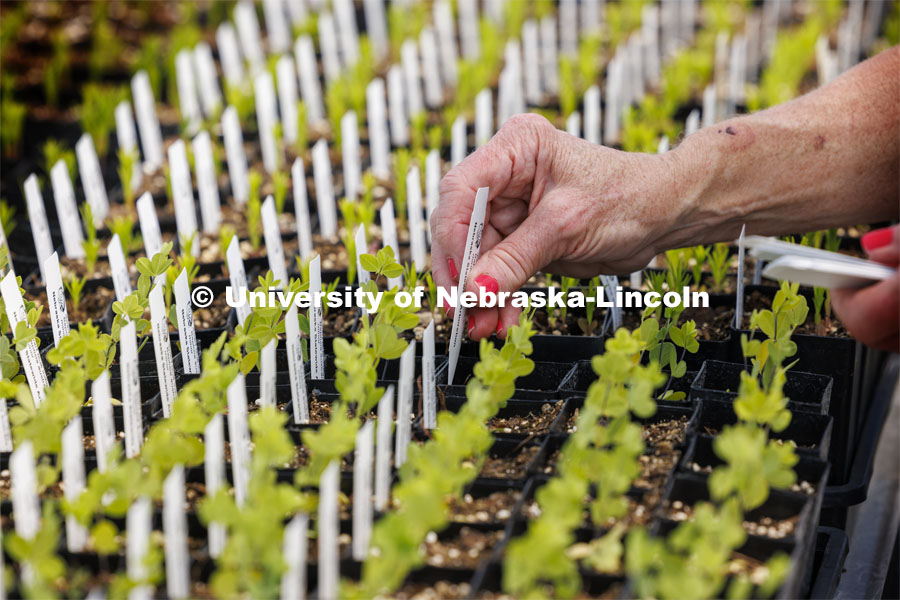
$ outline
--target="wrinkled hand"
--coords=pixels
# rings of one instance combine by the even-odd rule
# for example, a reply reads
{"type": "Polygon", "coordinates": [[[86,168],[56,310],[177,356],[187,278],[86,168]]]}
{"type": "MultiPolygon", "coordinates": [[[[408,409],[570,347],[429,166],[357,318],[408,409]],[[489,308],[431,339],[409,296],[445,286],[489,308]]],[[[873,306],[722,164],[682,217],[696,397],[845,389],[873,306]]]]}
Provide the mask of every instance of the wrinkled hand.
{"type": "MultiPolygon", "coordinates": [[[[541,268],[560,275],[585,278],[602,273],[627,273],[644,268],[659,249],[678,213],[663,184],[667,168],[664,156],[626,153],[587,142],[556,129],[540,115],[529,114],[512,117],[488,143],[478,149],[444,177],[440,186],[440,201],[431,218],[433,271],[436,284],[448,288],[457,284],[476,190],[487,185],[490,189],[480,256],[469,277],[467,291],[516,291],[541,268]]],[[[471,339],[485,338],[495,332],[504,337],[507,327],[517,322],[519,310],[508,305],[503,308],[470,308],[468,330],[471,339]]]]}
{"type": "MultiPolygon", "coordinates": [[[[896,352],[900,349],[900,275],[895,275],[889,279],[863,288],[832,290],[831,295],[833,308],[849,332],[857,339],[868,346],[877,349],[896,352]]],[[[889,228],[873,231],[863,237],[861,241],[870,259],[897,268],[900,263],[900,225],[889,228]]]]}

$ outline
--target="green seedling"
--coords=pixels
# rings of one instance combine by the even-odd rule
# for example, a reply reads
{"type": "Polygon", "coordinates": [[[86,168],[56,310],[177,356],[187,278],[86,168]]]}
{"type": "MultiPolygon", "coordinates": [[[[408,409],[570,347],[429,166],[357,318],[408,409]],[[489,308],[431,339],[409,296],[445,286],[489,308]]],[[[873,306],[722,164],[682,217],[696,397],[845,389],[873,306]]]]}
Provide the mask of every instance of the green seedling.
{"type": "Polygon", "coordinates": [[[67,291],[72,302],[73,312],[77,312],[80,306],[83,290],[87,281],[86,277],[79,278],[75,277],[71,277],[64,282],[67,291]]]}

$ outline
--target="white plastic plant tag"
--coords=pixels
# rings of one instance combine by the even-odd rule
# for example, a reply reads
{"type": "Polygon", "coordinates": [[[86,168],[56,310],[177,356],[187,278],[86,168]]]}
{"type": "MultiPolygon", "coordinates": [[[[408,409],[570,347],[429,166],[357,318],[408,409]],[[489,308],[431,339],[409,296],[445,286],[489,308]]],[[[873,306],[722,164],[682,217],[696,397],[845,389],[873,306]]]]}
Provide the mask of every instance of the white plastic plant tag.
{"type": "Polygon", "coordinates": [[[226,21],[219,26],[216,32],[216,43],[224,77],[228,85],[234,87],[241,87],[245,78],[244,70],[235,30],[231,23],[226,21]]]}
{"type": "Polygon", "coordinates": [[[339,515],[338,510],[340,465],[339,461],[334,460],[325,469],[320,477],[318,509],[318,592],[317,597],[322,600],[335,600],[338,596],[339,570],[339,515]]]}
{"type": "Polygon", "coordinates": [[[579,3],[580,13],[579,17],[582,34],[585,36],[596,31],[600,23],[600,13],[599,0],[583,0],[579,3]]]}
{"type": "Polygon", "coordinates": [[[174,368],[168,329],[165,305],[163,297],[162,286],[157,284],[151,290],[149,294],[149,301],[151,313],[151,324],[157,373],[164,418],[169,418],[177,391],[176,386],[174,368]]]}
{"type": "Polygon", "coordinates": [[[200,374],[201,370],[200,350],[196,335],[193,317],[193,310],[191,298],[191,292],[186,268],[183,268],[174,283],[174,292],[178,325],[179,338],[181,349],[183,370],[185,374],[200,374]]]}
{"type": "Polygon", "coordinates": [[[74,189],[69,174],[68,168],[64,160],[60,159],[52,168],[50,173],[54,199],[59,223],[62,234],[65,257],[78,259],[86,257],[82,244],[84,240],[81,221],[76,204],[74,189]]]}
{"type": "Polygon", "coordinates": [[[357,120],[355,111],[348,111],[343,116],[340,123],[341,131],[341,145],[343,174],[344,196],[351,200],[355,200],[361,191],[361,182],[360,153],[357,120]]]}
{"type": "Polygon", "coordinates": [[[467,142],[467,134],[466,121],[464,116],[460,115],[454,121],[451,127],[451,165],[455,166],[464,160],[468,151],[467,142]]]}
{"type": "Polygon", "coordinates": [[[431,109],[436,109],[440,107],[443,101],[443,93],[438,55],[437,41],[433,28],[425,26],[422,30],[419,38],[422,60],[422,71],[424,83],[425,99],[427,106],[431,109]]]}
{"type": "Polygon", "coordinates": [[[320,234],[327,239],[334,239],[337,234],[337,217],[328,145],[324,139],[320,139],[313,147],[312,152],[314,178],[316,191],[317,212],[319,216],[320,234]]]}
{"type": "Polygon", "coordinates": [[[425,188],[426,210],[426,224],[425,228],[428,242],[431,243],[431,215],[436,208],[439,201],[440,192],[439,190],[441,175],[441,163],[440,154],[437,149],[433,149],[427,154],[425,162],[425,188]]]}
{"type": "Polygon", "coordinates": [[[309,291],[313,300],[309,312],[310,334],[310,363],[311,379],[320,380],[325,378],[325,363],[323,333],[323,313],[322,300],[320,296],[322,290],[321,273],[321,262],[320,255],[316,255],[309,264],[309,291]]]}
{"type": "MultiPolygon", "coordinates": [[[[357,228],[355,235],[355,260],[357,267],[357,284],[362,289],[366,282],[371,281],[371,275],[367,270],[363,268],[360,259],[361,255],[367,253],[368,246],[366,237],[365,224],[360,224],[357,228]]],[[[368,310],[365,304],[362,308],[364,314],[368,314],[368,310]]]]}
{"type": "Polygon", "coordinates": [[[368,553],[373,519],[373,503],[372,494],[373,490],[374,440],[375,421],[369,420],[359,429],[356,439],[353,474],[352,540],[352,556],[354,560],[364,561],[368,553]]]}
{"type": "Polygon", "coordinates": [[[256,77],[254,81],[256,112],[260,144],[264,168],[270,175],[278,169],[280,161],[278,145],[275,135],[275,129],[278,124],[276,100],[272,75],[264,69],[256,77]]]}
{"type": "MultiPolygon", "coordinates": [[[[220,412],[213,416],[205,427],[203,436],[204,446],[204,480],[206,488],[206,496],[211,497],[225,485],[224,442],[224,428],[223,417],[220,412]]],[[[226,531],[223,524],[214,521],[209,523],[208,530],[208,543],[210,556],[216,558],[220,556],[226,542],[226,531]]]]}
{"type": "Polygon", "coordinates": [[[26,201],[28,216],[41,273],[42,280],[46,280],[46,275],[43,271],[44,262],[53,253],[54,249],[38,180],[36,175],[30,174],[24,183],[24,192],[26,201]]]}
{"type": "Polygon", "coordinates": [[[367,121],[372,169],[373,174],[379,179],[388,179],[390,175],[390,144],[388,136],[388,129],[385,100],[385,85],[383,79],[377,78],[371,81],[366,88],[367,110],[367,121]]]}
{"type": "Polygon", "coordinates": [[[192,139],[192,144],[203,232],[214,236],[219,230],[221,219],[221,210],[219,192],[211,141],[209,133],[204,130],[192,139]]]}
{"type": "Polygon", "coordinates": [[[285,263],[285,257],[275,204],[273,196],[269,194],[264,201],[261,209],[265,243],[268,259],[269,268],[279,283],[278,288],[285,289],[288,285],[288,275],[285,263]]]}
{"type": "Polygon", "coordinates": [[[575,111],[568,116],[565,123],[565,129],[568,134],[577,137],[581,137],[581,120],[579,112],[575,111]]]}
{"type": "Polygon", "coordinates": [[[391,140],[395,146],[406,146],[409,142],[409,116],[406,109],[403,74],[401,67],[394,65],[388,71],[387,76],[388,98],[390,114],[390,124],[391,140]]]}
{"type": "Polygon", "coordinates": [[[480,56],[480,43],[478,17],[478,4],[477,0],[458,0],[460,48],[464,58],[468,60],[477,60],[480,56]]]}
{"type": "Polygon", "coordinates": [[[276,64],[276,80],[280,113],[282,125],[282,135],[285,142],[289,144],[295,144],[297,140],[298,125],[297,106],[298,102],[297,81],[297,75],[292,57],[288,54],[280,57],[276,64]]]}
{"type": "Polygon", "coordinates": [[[83,134],[75,146],[79,173],[84,191],[86,200],[91,207],[94,223],[97,227],[101,227],[109,211],[109,201],[99,162],[92,137],[88,134],[83,134]]]}
{"type": "Polygon", "coordinates": [[[714,85],[709,85],[704,90],[702,96],[702,127],[709,127],[715,124],[717,119],[716,110],[716,104],[717,100],[716,95],[716,89],[714,85]]]}
{"type": "MultiPolygon", "coordinates": [[[[33,338],[23,350],[19,351],[19,356],[36,407],[40,406],[45,396],[45,388],[49,385],[39,350],[36,342],[33,338]]],[[[27,315],[15,274],[10,271],[0,282],[0,290],[6,309],[7,315],[13,334],[18,323],[25,321],[27,315]]]]}
{"type": "MultiPolygon", "coordinates": [[[[63,430],[61,438],[62,456],[62,476],[64,487],[64,496],[67,502],[74,503],[79,497],[86,487],[86,479],[84,457],[84,444],[81,414],[76,414],[63,430]]],[[[85,527],[72,515],[67,515],[65,524],[67,548],[69,552],[81,552],[85,547],[88,537],[88,533],[85,527]]]]}
{"type": "Polygon", "coordinates": [[[239,118],[236,109],[232,106],[228,106],[222,113],[222,125],[231,192],[238,205],[244,205],[249,197],[249,189],[247,160],[243,145],[243,136],[241,131],[239,118]]]}
{"type": "Polygon", "coordinates": [[[31,541],[40,529],[40,503],[37,490],[37,479],[32,441],[24,440],[10,456],[9,460],[10,480],[11,486],[10,493],[16,533],[25,540],[31,541]]]}
{"type": "Polygon", "coordinates": [[[125,297],[132,293],[132,289],[131,280],[124,252],[118,234],[114,234],[108,246],[107,251],[117,301],[124,301],[125,297]]]}
{"type": "Polygon", "coordinates": [[[522,26],[522,42],[525,92],[525,98],[529,105],[535,106],[541,104],[543,93],[541,83],[541,65],[538,23],[532,19],[527,19],[522,26]]]}
{"type": "Polygon", "coordinates": [[[540,24],[540,36],[541,58],[542,75],[543,79],[542,87],[549,93],[555,95],[559,92],[558,69],[557,40],[556,29],[556,19],[552,14],[548,14],[541,19],[540,24]]]}
{"type": "Polygon", "coordinates": [[[120,333],[120,352],[119,361],[125,440],[125,457],[132,458],[139,454],[143,443],[143,422],[141,410],[141,393],[138,362],[136,327],[133,321],[122,326],[120,333]]]}
{"type": "Polygon", "coordinates": [[[300,83],[300,92],[307,109],[307,117],[310,124],[326,119],[323,102],[321,85],[318,74],[318,67],[315,56],[314,46],[311,38],[307,35],[303,35],[297,38],[294,47],[294,52],[300,83]]]}
{"type": "Polygon", "coordinates": [[[657,148],[657,154],[661,154],[669,151],[669,140],[668,136],[664,135],[660,137],[657,148]]]}
{"type": "Polygon", "coordinates": [[[185,491],[184,468],[181,464],[174,466],[164,481],[163,494],[163,522],[165,553],[166,591],[169,598],[187,598],[190,592],[189,557],[187,541],[187,522],[185,512],[185,491]]]}
{"type": "Polygon", "coordinates": [[[375,509],[382,512],[387,509],[390,498],[391,470],[391,454],[393,446],[392,434],[394,421],[393,417],[394,385],[389,385],[378,404],[377,415],[375,472],[375,509]]]}
{"type": "Polygon", "coordinates": [[[491,138],[494,132],[493,101],[492,92],[490,88],[485,88],[478,93],[475,100],[475,141],[476,147],[484,144],[491,138]]]}
{"type": "MultiPolygon", "coordinates": [[[[14,272],[14,266],[12,261],[12,257],[9,253],[9,244],[3,231],[3,226],[2,219],[0,219],[0,247],[7,248],[7,254],[8,260],[5,269],[0,269],[0,276],[4,275],[8,272],[14,272]]],[[[0,561],[0,567],[2,567],[2,561],[0,561]]]]}
{"type": "Polygon", "coordinates": [[[265,69],[265,56],[260,39],[260,29],[255,8],[252,2],[248,0],[241,0],[234,8],[234,21],[237,28],[237,32],[243,54],[246,58],[251,67],[251,74],[255,74],[265,69]]]}
{"type": "Polygon", "coordinates": [[[423,424],[426,429],[434,429],[437,425],[436,421],[437,413],[437,401],[434,358],[435,354],[435,325],[433,319],[424,331],[422,341],[423,348],[421,365],[423,408],[423,424]]]}
{"type": "Polygon", "coordinates": [[[416,43],[412,40],[405,40],[401,47],[402,65],[404,80],[405,97],[407,102],[408,114],[410,118],[414,117],[425,109],[422,96],[422,89],[420,79],[420,68],[417,48],[416,43]]]}
{"type": "Polygon", "coordinates": [[[281,579],[280,594],[281,600],[306,600],[306,572],[308,537],[308,526],[309,520],[307,515],[297,513],[285,527],[283,534],[283,558],[287,567],[281,579]]]}
{"type": "MultiPolygon", "coordinates": [[[[397,236],[396,223],[393,202],[391,198],[387,198],[380,210],[380,219],[382,235],[382,243],[383,247],[390,247],[394,254],[395,259],[399,262],[399,246],[397,236]]],[[[402,277],[399,276],[388,279],[388,288],[391,289],[402,286],[402,277]]]]}
{"type": "Polygon", "coordinates": [[[132,79],[131,84],[139,133],[144,160],[144,167],[146,171],[152,172],[162,167],[164,162],[162,136],[159,121],[156,113],[154,96],[147,71],[141,70],[132,79]]]}
{"type": "Polygon", "coordinates": [[[738,265],[737,270],[735,314],[733,325],[734,329],[741,329],[743,321],[744,299],[744,268],[745,250],[744,241],[746,229],[746,225],[743,225],[738,240],[738,265]]]}
{"type": "Polygon", "coordinates": [[[559,6],[560,34],[560,49],[563,54],[567,56],[576,56],[578,48],[578,26],[577,3],[573,0],[566,0],[561,2],[559,6]]]}
{"type": "Polygon", "coordinates": [[[176,223],[179,239],[179,247],[183,250],[186,244],[193,240],[191,244],[191,252],[193,256],[199,256],[200,245],[194,237],[197,231],[197,224],[192,182],[184,141],[179,139],[168,147],[170,174],[176,223]]]}
{"type": "Polygon", "coordinates": [[[319,13],[318,24],[319,46],[321,54],[321,61],[325,78],[326,84],[330,85],[340,77],[341,69],[341,64],[339,54],[336,29],[333,16],[327,12],[319,13]]]}
{"type": "Polygon", "coordinates": [[[433,6],[433,20],[436,30],[438,40],[442,80],[451,87],[455,87],[458,82],[457,62],[459,58],[457,48],[455,27],[450,3],[446,0],[437,0],[433,6]]]}
{"type": "Polygon", "coordinates": [[[69,334],[70,330],[65,293],[60,270],[58,256],[55,251],[43,265],[43,269],[46,274],[45,285],[54,340],[54,346],[58,346],[60,340],[69,334]]]}
{"type": "Polygon", "coordinates": [[[269,47],[269,52],[273,54],[280,54],[289,50],[291,40],[289,27],[282,0],[263,0],[262,4],[266,30],[269,47]]]}
{"type": "Polygon", "coordinates": [[[601,135],[601,107],[600,90],[597,85],[592,85],[586,91],[584,97],[584,139],[590,143],[595,144],[600,144],[602,140],[601,135]]]}
{"type": "Polygon", "coordinates": [[[630,102],[635,103],[639,102],[644,96],[645,92],[644,87],[643,43],[640,35],[636,33],[630,36],[626,48],[628,64],[628,82],[630,82],[630,102]]]}
{"type": "Polygon", "coordinates": [[[607,67],[606,106],[604,116],[603,135],[604,142],[608,145],[612,144],[618,141],[619,131],[619,118],[623,107],[621,103],[623,71],[623,62],[617,54],[609,63],[607,67]]]}
{"type": "Polygon", "coordinates": [[[199,90],[200,100],[203,111],[207,118],[212,118],[217,115],[222,106],[222,96],[218,82],[216,67],[211,48],[205,41],[201,41],[193,48],[192,57],[194,69],[197,76],[197,86],[199,90]]]}
{"type": "Polygon", "coordinates": [[[646,5],[642,8],[641,31],[641,37],[644,49],[643,55],[644,79],[646,85],[651,86],[658,84],[660,72],[659,20],[659,6],[654,5],[646,5]]]}
{"type": "Polygon", "coordinates": [[[276,407],[276,340],[272,339],[261,349],[260,356],[260,369],[259,390],[260,396],[259,401],[261,406],[276,407]]]}
{"type": "Polygon", "coordinates": [[[243,301],[248,290],[248,284],[243,262],[240,252],[239,240],[235,234],[232,238],[226,251],[226,262],[228,270],[232,296],[239,304],[236,309],[239,324],[243,324],[250,314],[250,308],[247,302],[243,301]]]}
{"type": "Polygon", "coordinates": [[[389,53],[389,40],[387,32],[387,21],[385,13],[385,0],[363,0],[363,6],[365,13],[366,32],[371,42],[377,63],[389,53]]]}
{"type": "Polygon", "coordinates": [[[294,160],[291,170],[294,206],[300,255],[305,260],[309,260],[313,253],[312,231],[308,203],[306,176],[303,159],[299,157],[294,160]]]}
{"type": "MultiPolygon", "coordinates": [[[[149,548],[152,529],[152,506],[148,497],[139,497],[128,509],[126,517],[126,566],[129,579],[136,582],[144,582],[149,575],[146,559],[149,548]]],[[[151,600],[154,587],[144,584],[132,588],[128,595],[129,600],[151,600]]]]}
{"type": "Polygon", "coordinates": [[[5,453],[12,452],[14,447],[13,442],[8,414],[7,400],[3,398],[0,402],[0,451],[5,453]]]}
{"type": "Polygon", "coordinates": [[[151,257],[158,253],[162,246],[162,239],[158,220],[153,200],[150,192],[145,192],[137,201],[136,205],[137,209],[142,238],[146,256],[151,257]]]}
{"type": "Polygon", "coordinates": [[[302,356],[301,333],[299,326],[297,305],[292,304],[288,310],[285,319],[285,337],[292,401],[293,423],[298,424],[309,424],[309,411],[307,389],[305,379],[306,375],[302,356]]]}
{"type": "Polygon", "coordinates": [[[247,401],[244,376],[239,373],[227,388],[228,424],[229,442],[235,498],[238,507],[243,507],[247,494],[247,488],[250,476],[250,440],[247,416],[247,401]]]}
{"type": "Polygon", "coordinates": [[[420,178],[418,166],[413,165],[409,170],[406,177],[408,219],[410,246],[412,261],[419,272],[427,269],[427,249],[424,228],[420,178]]]}
{"type": "Polygon", "coordinates": [[[116,436],[111,399],[111,393],[109,373],[106,369],[92,384],[91,392],[92,398],[92,420],[98,470],[102,473],[107,471],[109,453],[115,443],[116,436]]]}
{"type": "Polygon", "coordinates": [[[359,34],[356,22],[355,9],[353,0],[333,0],[332,3],[335,13],[338,37],[340,44],[340,50],[342,57],[342,63],[344,67],[350,67],[356,64],[359,59],[359,51],[358,42],[359,34]]]}
{"type": "Polygon", "coordinates": [[[196,79],[193,68],[192,53],[190,49],[184,48],[177,53],[175,59],[175,67],[179,109],[182,121],[186,126],[186,132],[190,135],[196,132],[202,120],[200,105],[195,84],[196,79]]]}
{"type": "MultiPolygon", "coordinates": [[[[619,284],[617,276],[607,276],[601,275],[600,278],[604,286],[606,298],[614,298],[619,284]]],[[[610,311],[612,326],[612,331],[614,332],[620,328],[622,324],[622,307],[618,305],[611,307],[610,311]]]]}
{"type": "MultiPolygon", "coordinates": [[[[489,192],[489,188],[483,187],[477,191],[469,226],[464,254],[460,268],[458,295],[465,291],[469,274],[479,255],[489,192]]],[[[464,332],[463,327],[466,322],[466,308],[460,304],[455,310],[449,349],[447,385],[452,385],[464,332]]]]}
{"type": "Polygon", "coordinates": [[[135,161],[132,170],[132,175],[130,183],[131,190],[136,190],[140,185],[142,179],[142,175],[140,165],[140,155],[137,143],[137,134],[131,106],[128,100],[123,100],[116,106],[115,113],[116,131],[118,147],[124,151],[134,153],[135,161]]]}
{"type": "Polygon", "coordinates": [[[686,120],[685,125],[684,133],[685,137],[694,133],[699,130],[700,124],[700,114],[698,109],[693,109],[689,114],[686,120]]]}
{"type": "Polygon", "coordinates": [[[400,368],[397,399],[397,432],[395,440],[394,463],[395,467],[399,468],[406,462],[407,450],[411,437],[411,421],[413,397],[415,378],[415,356],[416,340],[411,340],[400,358],[400,368]]]}

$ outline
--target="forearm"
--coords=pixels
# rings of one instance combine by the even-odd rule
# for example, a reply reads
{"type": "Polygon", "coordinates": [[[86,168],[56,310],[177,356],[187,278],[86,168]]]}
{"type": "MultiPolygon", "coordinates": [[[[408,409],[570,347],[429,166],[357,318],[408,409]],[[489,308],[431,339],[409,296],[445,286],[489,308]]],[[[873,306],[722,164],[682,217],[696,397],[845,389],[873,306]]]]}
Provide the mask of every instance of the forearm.
{"type": "Polygon", "coordinates": [[[749,233],[777,235],[898,218],[898,187],[900,183],[900,100],[898,96],[900,65],[900,48],[893,48],[862,64],[825,87],[793,101],[752,115],[731,119],[693,134],[666,158],[672,175],[669,183],[681,201],[678,221],[665,241],[667,246],[703,243],[733,239],[745,223],[749,233]]]}

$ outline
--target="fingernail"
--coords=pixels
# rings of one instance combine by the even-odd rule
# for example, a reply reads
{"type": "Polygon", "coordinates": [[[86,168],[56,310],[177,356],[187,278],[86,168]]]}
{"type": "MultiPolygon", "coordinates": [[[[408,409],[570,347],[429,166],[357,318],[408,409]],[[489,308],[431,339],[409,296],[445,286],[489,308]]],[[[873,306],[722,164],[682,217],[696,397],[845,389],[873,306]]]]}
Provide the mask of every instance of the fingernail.
{"type": "Polygon", "coordinates": [[[476,284],[483,288],[488,292],[496,294],[499,290],[499,286],[497,281],[491,276],[486,274],[482,274],[475,278],[476,284]]]}
{"type": "Polygon", "coordinates": [[[448,258],[447,261],[448,267],[450,272],[451,278],[456,279],[458,278],[459,273],[454,261],[452,258],[448,258]]]}
{"type": "Polygon", "coordinates": [[[501,334],[503,329],[503,325],[502,320],[498,320],[496,330],[497,335],[501,334]]]}
{"type": "Polygon", "coordinates": [[[893,240],[894,232],[894,227],[888,227],[869,232],[861,237],[861,245],[866,252],[870,252],[874,250],[890,244],[893,240]]]}
{"type": "Polygon", "coordinates": [[[475,327],[475,319],[473,315],[468,316],[468,334],[470,338],[475,327]]]}

